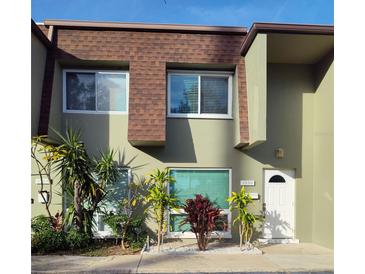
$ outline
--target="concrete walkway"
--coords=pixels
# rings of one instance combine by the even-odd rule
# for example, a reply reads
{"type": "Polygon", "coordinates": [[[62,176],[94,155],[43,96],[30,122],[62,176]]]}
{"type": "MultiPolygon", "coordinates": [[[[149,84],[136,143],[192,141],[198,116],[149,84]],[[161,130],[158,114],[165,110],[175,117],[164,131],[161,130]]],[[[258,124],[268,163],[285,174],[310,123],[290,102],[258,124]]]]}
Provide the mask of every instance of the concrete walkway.
{"type": "Polygon", "coordinates": [[[221,254],[154,254],[132,255],[101,257],[67,256],[32,256],[32,273],[228,273],[319,273],[333,273],[333,251],[313,244],[302,243],[300,244],[274,245],[262,247],[263,255],[221,254]]]}

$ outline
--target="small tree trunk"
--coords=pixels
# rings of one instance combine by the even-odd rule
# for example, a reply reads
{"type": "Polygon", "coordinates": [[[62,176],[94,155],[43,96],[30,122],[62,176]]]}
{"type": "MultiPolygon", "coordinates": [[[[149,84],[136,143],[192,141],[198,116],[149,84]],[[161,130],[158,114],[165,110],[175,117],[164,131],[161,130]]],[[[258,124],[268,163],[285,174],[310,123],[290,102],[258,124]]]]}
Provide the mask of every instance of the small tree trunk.
{"type": "Polygon", "coordinates": [[[158,224],[157,237],[157,242],[158,252],[160,252],[160,245],[161,237],[160,224],[158,224]]]}
{"type": "Polygon", "coordinates": [[[249,229],[247,242],[250,244],[253,233],[253,229],[251,226],[249,229]]]}
{"type": "Polygon", "coordinates": [[[207,243],[206,238],[204,234],[199,234],[198,245],[200,250],[205,251],[206,249],[207,243]]]}
{"type": "Polygon", "coordinates": [[[164,218],[164,209],[162,206],[160,209],[160,214],[158,224],[158,252],[160,252],[162,239],[163,235],[162,234],[163,230],[164,218]]]}
{"type": "Polygon", "coordinates": [[[203,234],[203,251],[205,251],[207,249],[208,239],[205,234],[204,236],[203,234]]]}
{"type": "Polygon", "coordinates": [[[240,243],[240,250],[242,250],[243,235],[242,234],[242,224],[239,225],[239,229],[240,243]]]}
{"type": "Polygon", "coordinates": [[[248,232],[249,229],[247,225],[245,225],[244,230],[244,241],[245,245],[247,245],[248,239],[248,234],[249,230],[248,232]]]}
{"type": "Polygon", "coordinates": [[[121,246],[124,251],[125,249],[125,242],[124,244],[126,235],[126,229],[123,228],[123,230],[121,240],[121,246]]]}
{"type": "Polygon", "coordinates": [[[201,248],[199,236],[197,233],[194,233],[196,238],[199,250],[201,250],[201,248]]]}
{"type": "Polygon", "coordinates": [[[76,225],[77,229],[79,232],[83,232],[83,215],[82,211],[81,194],[81,185],[77,180],[74,184],[74,201],[75,213],[76,225]]]}

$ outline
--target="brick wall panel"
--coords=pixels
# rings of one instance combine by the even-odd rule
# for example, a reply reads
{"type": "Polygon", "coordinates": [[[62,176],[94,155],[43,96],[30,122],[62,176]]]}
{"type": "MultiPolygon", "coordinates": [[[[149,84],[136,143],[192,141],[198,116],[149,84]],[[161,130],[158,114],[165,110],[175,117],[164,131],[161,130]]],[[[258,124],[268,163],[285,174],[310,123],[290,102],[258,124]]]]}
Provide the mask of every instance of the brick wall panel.
{"type": "Polygon", "coordinates": [[[248,135],[246,82],[243,58],[240,55],[240,47],[245,37],[236,35],[191,34],[123,31],[108,31],[65,29],[58,29],[57,34],[57,45],[59,49],[56,53],[56,59],[67,59],[74,58],[88,60],[115,60],[129,62],[130,79],[129,102],[129,120],[128,137],[129,141],[166,141],[166,62],[203,64],[215,64],[219,63],[239,65],[238,71],[239,109],[241,142],[248,142],[248,135]]]}

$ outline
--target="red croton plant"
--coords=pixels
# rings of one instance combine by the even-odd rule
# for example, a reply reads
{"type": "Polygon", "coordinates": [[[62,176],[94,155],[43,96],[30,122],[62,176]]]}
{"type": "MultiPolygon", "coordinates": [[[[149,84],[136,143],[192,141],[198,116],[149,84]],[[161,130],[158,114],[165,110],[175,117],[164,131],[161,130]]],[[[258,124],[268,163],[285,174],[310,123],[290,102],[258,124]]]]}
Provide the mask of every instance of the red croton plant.
{"type": "Polygon", "coordinates": [[[194,199],[187,199],[183,208],[187,214],[187,216],[183,222],[183,224],[189,223],[191,227],[191,231],[195,234],[199,250],[206,250],[211,234],[215,228],[215,221],[220,213],[220,209],[216,208],[210,201],[209,199],[199,194],[197,194],[194,199]]]}

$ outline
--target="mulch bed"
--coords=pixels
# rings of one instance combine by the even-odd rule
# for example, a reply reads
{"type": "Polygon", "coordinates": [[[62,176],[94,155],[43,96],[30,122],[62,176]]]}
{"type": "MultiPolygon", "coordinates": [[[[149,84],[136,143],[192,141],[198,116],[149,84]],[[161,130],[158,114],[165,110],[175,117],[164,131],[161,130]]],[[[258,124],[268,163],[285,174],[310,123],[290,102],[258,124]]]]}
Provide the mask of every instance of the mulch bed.
{"type": "Polygon", "coordinates": [[[139,248],[137,249],[127,248],[123,250],[120,245],[116,245],[114,240],[110,241],[106,240],[96,240],[87,247],[81,249],[69,250],[59,250],[51,252],[45,253],[47,254],[41,253],[32,253],[32,255],[68,255],[91,256],[99,256],[104,257],[102,256],[125,255],[133,255],[140,254],[141,249],[139,248]]]}

